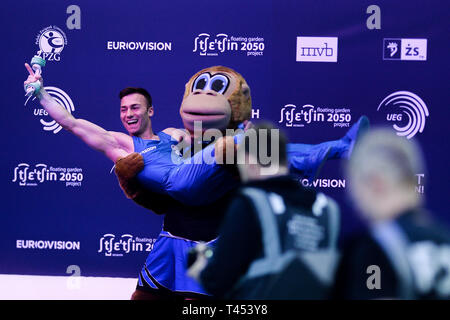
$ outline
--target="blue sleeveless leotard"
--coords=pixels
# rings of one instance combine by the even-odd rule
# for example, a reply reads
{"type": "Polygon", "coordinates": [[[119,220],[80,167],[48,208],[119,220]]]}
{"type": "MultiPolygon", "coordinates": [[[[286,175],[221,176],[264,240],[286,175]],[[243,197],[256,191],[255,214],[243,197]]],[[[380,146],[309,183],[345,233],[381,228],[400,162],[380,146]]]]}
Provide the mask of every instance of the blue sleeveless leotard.
{"type": "MultiPolygon", "coordinates": [[[[144,159],[144,169],[137,176],[139,182],[147,189],[162,194],[166,194],[186,205],[203,205],[214,202],[226,193],[239,185],[239,180],[229,170],[225,170],[222,165],[216,163],[214,157],[214,142],[209,145],[189,158],[185,159],[174,150],[178,142],[169,135],[159,131],[158,136],[161,140],[146,140],[133,136],[134,148],[135,152],[141,153],[144,159]]],[[[367,130],[369,120],[365,117],[361,117],[350,129],[344,137],[338,140],[325,142],[317,145],[297,144],[287,144],[287,150],[289,165],[292,173],[297,173],[303,177],[311,180],[315,178],[320,168],[327,159],[347,158],[351,152],[354,144],[361,132],[367,130]]],[[[240,143],[243,137],[242,133],[235,136],[235,143],[240,143]]]]}
{"type": "Polygon", "coordinates": [[[240,181],[227,170],[224,170],[221,165],[216,164],[214,160],[214,143],[208,146],[190,158],[184,160],[174,149],[178,142],[169,135],[163,132],[158,132],[158,136],[161,140],[147,140],[137,137],[133,137],[134,147],[135,152],[139,152],[144,157],[144,168],[137,176],[138,181],[146,188],[157,193],[170,195],[173,198],[187,205],[203,205],[213,202],[238,185],[240,181]],[[213,161],[202,161],[207,156],[213,161]]]}

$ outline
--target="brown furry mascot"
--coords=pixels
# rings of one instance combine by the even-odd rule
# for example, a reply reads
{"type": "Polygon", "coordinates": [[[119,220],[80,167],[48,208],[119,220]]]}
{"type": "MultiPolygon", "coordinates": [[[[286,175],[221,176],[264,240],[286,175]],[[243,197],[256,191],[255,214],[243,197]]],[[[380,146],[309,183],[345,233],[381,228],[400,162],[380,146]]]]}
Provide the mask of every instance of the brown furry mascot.
{"type": "MultiPolygon", "coordinates": [[[[227,129],[237,129],[239,124],[244,124],[247,128],[251,125],[249,121],[251,114],[251,99],[250,88],[242,75],[232,69],[222,66],[213,66],[197,72],[186,84],[183,98],[180,109],[180,114],[186,130],[193,136],[194,132],[194,121],[201,121],[203,131],[210,129],[217,129],[223,132],[227,129]]],[[[136,152],[116,161],[115,171],[120,185],[126,196],[140,205],[153,211],[158,214],[163,214],[173,199],[165,195],[156,194],[145,189],[138,183],[135,175],[144,168],[144,162],[142,156],[136,152]]],[[[226,157],[226,152],[235,153],[236,148],[232,137],[226,137],[215,142],[215,157],[221,160],[226,157]]]]}

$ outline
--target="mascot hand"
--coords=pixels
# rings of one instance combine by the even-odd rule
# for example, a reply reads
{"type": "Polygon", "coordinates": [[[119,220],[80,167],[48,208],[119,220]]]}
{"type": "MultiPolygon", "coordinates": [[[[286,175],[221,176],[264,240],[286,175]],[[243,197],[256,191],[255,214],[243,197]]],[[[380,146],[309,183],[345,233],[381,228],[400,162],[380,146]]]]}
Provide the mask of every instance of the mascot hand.
{"type": "Polygon", "coordinates": [[[137,174],[139,172],[144,168],[144,161],[142,155],[138,153],[134,152],[125,157],[118,160],[115,165],[115,174],[125,179],[129,179],[134,178],[137,174]]]}
{"type": "Polygon", "coordinates": [[[143,169],[144,165],[143,157],[138,153],[133,153],[125,157],[120,159],[116,162],[115,167],[115,172],[118,179],[119,183],[125,194],[128,198],[133,199],[137,196],[139,192],[140,186],[135,177],[136,177],[137,173],[143,169]]]}
{"type": "Polygon", "coordinates": [[[144,167],[144,161],[142,155],[138,153],[131,153],[131,154],[118,160],[115,165],[115,172],[118,179],[119,183],[127,198],[131,199],[136,203],[141,206],[152,211],[157,214],[163,214],[167,211],[168,205],[171,201],[170,197],[164,195],[160,195],[149,191],[142,187],[135,177],[144,167]]]}

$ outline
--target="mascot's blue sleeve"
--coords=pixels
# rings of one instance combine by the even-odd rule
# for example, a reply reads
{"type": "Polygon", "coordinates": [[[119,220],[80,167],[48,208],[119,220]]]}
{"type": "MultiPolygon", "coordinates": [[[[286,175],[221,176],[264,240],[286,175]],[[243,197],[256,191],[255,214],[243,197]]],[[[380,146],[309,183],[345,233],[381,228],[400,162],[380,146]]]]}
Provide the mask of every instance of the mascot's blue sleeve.
{"type": "Polygon", "coordinates": [[[222,165],[216,163],[214,153],[214,143],[212,143],[186,160],[171,171],[167,181],[167,193],[174,198],[179,201],[189,205],[204,205],[216,201],[226,193],[237,187],[240,182],[238,177],[228,170],[222,165]]]}
{"type": "Polygon", "coordinates": [[[349,158],[352,152],[354,146],[359,137],[369,128],[369,121],[366,116],[362,116],[347,132],[344,137],[338,140],[330,141],[314,145],[306,144],[297,144],[291,143],[287,145],[287,152],[290,171],[295,174],[299,175],[311,181],[316,178],[325,161],[329,159],[336,159],[349,158]]]}
{"type": "MultiPolygon", "coordinates": [[[[239,185],[239,179],[223,166],[216,163],[214,155],[214,143],[206,147],[170,170],[164,182],[163,188],[164,192],[180,202],[189,205],[204,205],[215,201],[239,185]]],[[[304,144],[288,144],[287,150],[289,165],[291,172],[299,175],[310,180],[314,179],[327,159],[333,159],[348,158],[359,135],[368,128],[369,123],[367,117],[363,116],[352,126],[343,138],[314,145],[304,144]]],[[[235,136],[235,143],[240,143],[243,137],[242,133],[235,136]]]]}

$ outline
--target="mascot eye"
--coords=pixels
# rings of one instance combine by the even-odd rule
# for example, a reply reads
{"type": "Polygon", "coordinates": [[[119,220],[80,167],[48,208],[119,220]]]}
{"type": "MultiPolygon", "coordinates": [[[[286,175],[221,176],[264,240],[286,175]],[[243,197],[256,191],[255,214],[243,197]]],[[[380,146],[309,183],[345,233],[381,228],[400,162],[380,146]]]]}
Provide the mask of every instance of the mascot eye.
{"type": "Polygon", "coordinates": [[[226,90],[228,88],[229,80],[225,75],[219,74],[217,74],[213,76],[210,81],[210,88],[215,91],[221,94],[223,94],[226,90]]]}
{"type": "Polygon", "coordinates": [[[206,86],[208,83],[210,79],[210,75],[209,73],[205,73],[200,75],[199,75],[195,81],[194,82],[192,90],[193,91],[197,89],[203,90],[206,86]]]}

